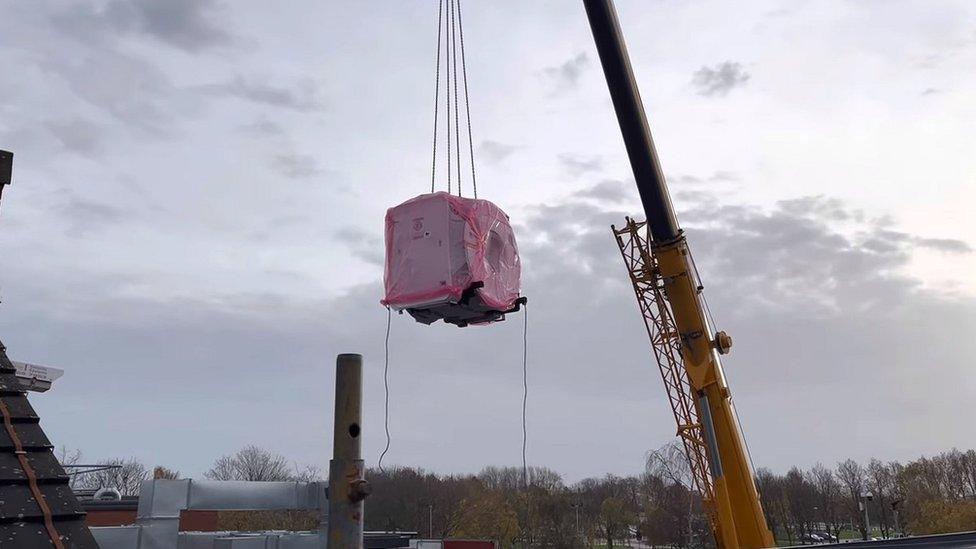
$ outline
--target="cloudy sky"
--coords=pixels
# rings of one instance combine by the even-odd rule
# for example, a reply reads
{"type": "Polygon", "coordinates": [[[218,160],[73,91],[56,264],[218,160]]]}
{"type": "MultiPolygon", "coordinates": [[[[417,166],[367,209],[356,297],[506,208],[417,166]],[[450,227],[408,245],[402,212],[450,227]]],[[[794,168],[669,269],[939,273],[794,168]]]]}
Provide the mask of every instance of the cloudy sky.
{"type": "MultiPolygon", "coordinates": [[[[87,460],[127,455],[199,476],[217,456],[251,443],[273,448],[297,462],[325,465],[329,456],[334,355],[352,351],[367,356],[365,453],[373,463],[383,446],[382,220],[385,209],[429,189],[437,5],[431,2],[250,2],[113,0],[9,4],[0,20],[0,148],[16,151],[14,183],[4,194],[0,224],[0,334],[12,358],[65,368],[53,392],[31,397],[54,443],[82,450],[87,460]]],[[[968,2],[620,1],[618,9],[672,194],[696,255],[717,324],[736,339],[726,367],[755,464],[779,469],[847,458],[904,459],[957,446],[972,448],[976,430],[967,406],[976,394],[976,219],[976,9],[968,2]]],[[[569,479],[640,470],[645,452],[670,441],[675,429],[632,293],[608,226],[641,210],[581,4],[560,2],[469,2],[464,18],[479,191],[511,214],[522,251],[529,308],[529,462],[558,469],[569,479]]],[[[390,366],[392,448],[386,462],[457,473],[521,461],[521,314],[480,330],[418,325],[405,316],[393,318],[390,366]]]]}

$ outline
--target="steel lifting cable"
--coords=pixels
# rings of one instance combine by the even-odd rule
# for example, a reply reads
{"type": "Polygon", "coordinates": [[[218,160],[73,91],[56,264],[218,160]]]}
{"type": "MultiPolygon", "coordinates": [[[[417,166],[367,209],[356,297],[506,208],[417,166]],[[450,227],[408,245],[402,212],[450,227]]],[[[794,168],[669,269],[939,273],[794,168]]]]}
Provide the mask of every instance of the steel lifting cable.
{"type": "Polygon", "coordinates": [[[477,198],[476,174],[473,147],[473,134],[471,118],[470,98],[466,67],[466,56],[461,9],[461,0],[447,0],[447,7],[445,12],[444,0],[440,0],[438,10],[438,31],[435,76],[435,96],[432,153],[431,184],[431,193],[436,191],[437,146],[440,117],[440,79],[442,56],[445,64],[445,89],[444,100],[445,104],[447,193],[453,193],[456,175],[458,197],[463,195],[462,159],[460,123],[461,115],[461,92],[459,88],[459,79],[463,88],[464,117],[466,123],[473,196],[477,198]],[[458,51],[460,45],[461,77],[458,77],[458,51]]]}
{"type": "Polygon", "coordinates": [[[474,159],[472,131],[467,78],[462,16],[461,15],[461,0],[457,0],[458,28],[460,39],[463,81],[464,85],[464,100],[466,112],[467,127],[469,140],[469,147],[472,181],[473,195],[477,200],[477,190],[474,159]]]}
{"type": "Polygon", "coordinates": [[[454,98],[455,141],[457,150],[457,156],[458,196],[462,196],[461,159],[461,148],[459,118],[458,95],[457,60],[457,40],[455,20],[455,16],[456,0],[451,0],[450,18],[451,20],[451,37],[453,66],[454,98]]]}
{"type": "MultiPolygon", "coordinates": [[[[450,88],[451,74],[449,69],[450,61],[450,32],[448,32],[445,38],[445,47],[446,65],[445,69],[446,81],[445,85],[446,111],[446,120],[447,130],[446,134],[447,148],[447,191],[450,195],[452,191],[451,186],[452,171],[451,156],[451,99],[450,88]]],[[[445,18],[445,26],[450,27],[450,18],[449,15],[445,18]]],[[[453,0],[448,0],[448,14],[450,13],[453,0]]]]}
{"type": "Polygon", "coordinates": [[[435,192],[436,163],[437,159],[437,143],[439,100],[440,76],[441,35],[443,12],[443,0],[439,1],[437,44],[435,79],[434,123],[433,126],[432,154],[431,183],[431,193],[435,192]]]}

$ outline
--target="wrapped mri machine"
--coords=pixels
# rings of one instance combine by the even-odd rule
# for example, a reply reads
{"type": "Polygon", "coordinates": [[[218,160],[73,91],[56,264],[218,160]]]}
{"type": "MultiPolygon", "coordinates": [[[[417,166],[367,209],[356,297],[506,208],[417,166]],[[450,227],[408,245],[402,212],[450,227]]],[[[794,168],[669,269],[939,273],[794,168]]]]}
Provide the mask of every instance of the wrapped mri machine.
{"type": "Polygon", "coordinates": [[[419,196],[387,210],[385,225],[386,254],[384,279],[386,296],[380,303],[400,312],[405,310],[419,322],[429,325],[439,319],[460,327],[503,320],[506,313],[515,312],[527,301],[520,294],[521,267],[514,234],[507,215],[491,201],[455,196],[444,191],[419,196]]]}

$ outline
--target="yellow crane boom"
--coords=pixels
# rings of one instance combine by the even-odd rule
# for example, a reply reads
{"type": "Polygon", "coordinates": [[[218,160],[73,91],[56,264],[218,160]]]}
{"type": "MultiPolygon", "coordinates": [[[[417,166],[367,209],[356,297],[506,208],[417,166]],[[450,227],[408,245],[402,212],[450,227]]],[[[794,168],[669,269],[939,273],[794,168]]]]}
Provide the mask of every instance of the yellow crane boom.
{"type": "Polygon", "coordinates": [[[677,222],[643,108],[612,0],[583,0],[647,219],[644,223],[628,219],[624,227],[612,229],[628,269],[677,424],[697,489],[702,495],[718,547],[727,549],[772,547],[775,543],[763,512],[748,455],[719,357],[730,350],[731,338],[723,332],[714,332],[708,317],[698,276],[686,237],[677,222]]]}

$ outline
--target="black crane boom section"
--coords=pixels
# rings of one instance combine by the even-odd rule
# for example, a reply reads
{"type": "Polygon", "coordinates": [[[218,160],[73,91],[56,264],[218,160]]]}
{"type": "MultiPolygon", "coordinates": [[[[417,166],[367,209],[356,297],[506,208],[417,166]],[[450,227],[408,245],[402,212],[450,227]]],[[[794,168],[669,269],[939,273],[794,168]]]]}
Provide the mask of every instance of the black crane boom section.
{"type": "Polygon", "coordinates": [[[678,237],[680,229],[674,212],[659,159],[655,148],[616,13],[612,0],[584,0],[584,4],[618,120],[652,237],[657,241],[668,241],[678,237]]]}

